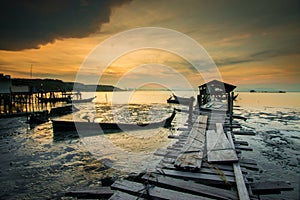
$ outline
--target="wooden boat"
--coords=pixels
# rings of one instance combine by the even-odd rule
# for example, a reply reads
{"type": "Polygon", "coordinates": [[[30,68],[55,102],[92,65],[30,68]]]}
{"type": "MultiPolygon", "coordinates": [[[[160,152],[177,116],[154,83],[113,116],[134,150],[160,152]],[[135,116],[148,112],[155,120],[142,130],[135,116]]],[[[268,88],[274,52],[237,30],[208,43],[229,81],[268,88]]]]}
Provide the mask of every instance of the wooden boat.
{"type": "Polygon", "coordinates": [[[233,100],[236,101],[239,94],[237,94],[233,96],[233,100]]]}
{"type": "Polygon", "coordinates": [[[78,109],[72,105],[69,105],[60,107],[52,108],[49,114],[48,110],[34,112],[30,113],[28,117],[29,117],[28,122],[30,124],[38,125],[43,123],[48,122],[50,117],[55,117],[64,115],[72,113],[76,111],[78,111],[78,109]]]}
{"type": "Polygon", "coordinates": [[[95,97],[85,99],[81,99],[75,100],[69,99],[68,98],[66,102],[69,103],[85,103],[92,102],[96,97],[95,95],[95,97]]]}
{"type": "Polygon", "coordinates": [[[29,116],[29,118],[28,122],[31,124],[36,124],[36,125],[44,123],[49,121],[49,115],[48,110],[46,110],[44,111],[31,113],[29,116]]]}
{"type": "Polygon", "coordinates": [[[167,98],[167,103],[179,104],[184,105],[189,105],[191,101],[194,101],[194,97],[187,98],[176,96],[174,93],[173,96],[171,96],[168,100],[167,98]]]}
{"type": "Polygon", "coordinates": [[[146,123],[110,123],[102,122],[98,123],[92,122],[81,122],[67,121],[52,119],[53,131],[54,132],[62,132],[69,131],[86,130],[90,131],[92,130],[96,131],[111,132],[128,131],[140,129],[150,129],[162,127],[167,128],[171,126],[171,123],[174,118],[177,112],[173,111],[172,115],[169,117],[163,120],[158,122],[146,123]]]}
{"type": "Polygon", "coordinates": [[[71,105],[68,105],[60,107],[52,108],[50,112],[50,117],[55,117],[65,115],[78,111],[78,110],[75,106],[71,105]]]}

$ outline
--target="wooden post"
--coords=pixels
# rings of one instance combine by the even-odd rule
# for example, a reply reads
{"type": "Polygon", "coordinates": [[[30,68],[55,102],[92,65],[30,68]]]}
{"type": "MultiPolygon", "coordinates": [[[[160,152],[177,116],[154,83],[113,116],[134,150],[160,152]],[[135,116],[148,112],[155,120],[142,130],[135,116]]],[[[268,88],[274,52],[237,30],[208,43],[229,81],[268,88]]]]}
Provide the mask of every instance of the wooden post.
{"type": "Polygon", "coordinates": [[[230,109],[229,112],[230,120],[231,132],[232,130],[233,116],[233,104],[234,96],[234,92],[231,92],[230,103],[229,101],[230,105],[230,109]]]}
{"type": "Polygon", "coordinates": [[[193,103],[195,99],[194,97],[191,97],[189,103],[189,111],[188,122],[188,126],[191,127],[192,123],[193,119],[192,121],[193,113],[193,103]]]}
{"type": "MultiPolygon", "coordinates": [[[[250,200],[248,191],[246,186],[245,183],[241,169],[239,162],[235,163],[233,163],[234,172],[235,176],[236,183],[238,191],[239,199],[242,200],[250,200]]],[[[231,132],[227,132],[227,137],[233,149],[235,149],[234,143],[232,137],[231,132]]]]}

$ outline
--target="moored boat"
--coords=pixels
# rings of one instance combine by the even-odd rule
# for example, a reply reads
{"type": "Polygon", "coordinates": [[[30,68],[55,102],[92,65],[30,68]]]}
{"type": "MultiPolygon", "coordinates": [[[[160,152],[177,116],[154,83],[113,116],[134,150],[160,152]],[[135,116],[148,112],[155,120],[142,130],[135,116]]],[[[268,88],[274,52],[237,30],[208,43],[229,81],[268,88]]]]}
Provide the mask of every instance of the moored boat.
{"type": "Polygon", "coordinates": [[[71,99],[67,99],[66,102],[69,103],[85,103],[92,102],[96,97],[95,95],[95,97],[84,99],[79,99],[77,100],[73,99],[75,100],[71,99]]]}
{"type": "Polygon", "coordinates": [[[162,127],[167,128],[171,126],[171,123],[174,118],[177,112],[173,111],[172,115],[169,117],[163,120],[158,122],[140,123],[125,123],[103,122],[98,123],[94,122],[76,121],[71,121],[52,119],[53,131],[54,132],[75,131],[84,131],[82,130],[97,131],[109,132],[124,131],[128,131],[142,129],[152,129],[162,127]]]}
{"type": "Polygon", "coordinates": [[[49,114],[48,110],[46,110],[44,111],[32,113],[29,116],[29,121],[27,121],[31,124],[36,124],[36,125],[44,123],[49,121],[49,114]]]}
{"type": "Polygon", "coordinates": [[[168,100],[167,98],[167,103],[179,104],[184,105],[189,105],[191,101],[194,101],[195,100],[194,97],[187,98],[176,96],[174,93],[173,96],[171,96],[168,100]]]}

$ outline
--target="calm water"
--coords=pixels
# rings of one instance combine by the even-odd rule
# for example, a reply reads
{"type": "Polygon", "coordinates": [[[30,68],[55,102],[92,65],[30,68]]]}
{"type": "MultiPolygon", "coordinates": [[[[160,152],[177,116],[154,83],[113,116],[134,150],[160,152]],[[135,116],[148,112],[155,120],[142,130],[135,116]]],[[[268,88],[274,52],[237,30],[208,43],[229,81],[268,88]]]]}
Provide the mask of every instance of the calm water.
{"type": "MultiPolygon", "coordinates": [[[[116,177],[144,170],[151,170],[161,158],[152,155],[157,149],[168,146],[172,141],[167,139],[168,134],[180,134],[176,131],[162,128],[147,130],[126,132],[86,137],[76,138],[71,135],[65,138],[54,137],[51,122],[31,128],[26,124],[26,118],[13,118],[11,119],[0,119],[0,148],[1,154],[0,177],[0,199],[36,199],[55,198],[69,188],[96,188],[102,185],[101,179],[108,177],[116,177]]],[[[264,199],[298,199],[299,187],[299,171],[300,127],[299,123],[300,105],[300,93],[240,93],[234,105],[238,105],[234,112],[249,118],[245,123],[241,121],[243,128],[256,131],[257,136],[239,136],[240,138],[249,142],[254,152],[243,152],[243,155],[257,160],[261,171],[250,173],[257,180],[283,180],[290,181],[295,188],[293,192],[285,192],[280,195],[269,196],[264,199]]],[[[124,92],[112,93],[108,92],[84,93],[83,98],[97,96],[95,103],[76,105],[81,110],[73,115],[64,116],[63,119],[73,119],[85,121],[89,120],[103,122],[117,121],[122,122],[142,122],[159,121],[169,116],[174,106],[166,104],[166,99],[171,96],[171,92],[163,91],[152,92],[148,91],[139,91],[137,92],[124,92]]],[[[175,127],[183,127],[187,116],[181,113],[176,116],[174,123],[175,127]]],[[[188,97],[197,95],[193,92],[177,92],[178,95],[188,97]]]]}

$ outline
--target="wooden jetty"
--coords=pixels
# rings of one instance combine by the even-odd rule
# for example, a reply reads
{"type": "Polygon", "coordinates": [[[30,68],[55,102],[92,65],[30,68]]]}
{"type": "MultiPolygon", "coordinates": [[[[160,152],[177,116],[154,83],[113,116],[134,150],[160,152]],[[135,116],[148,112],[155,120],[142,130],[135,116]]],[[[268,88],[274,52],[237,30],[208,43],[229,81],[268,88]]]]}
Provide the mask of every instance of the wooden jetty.
{"type": "MultiPolygon", "coordinates": [[[[228,98],[227,104],[221,104],[212,100],[206,102],[207,94],[202,91],[198,107],[197,114],[189,117],[191,121],[189,127],[182,130],[180,134],[173,138],[177,141],[167,148],[157,150],[155,155],[163,157],[155,170],[144,173],[139,176],[116,180],[109,188],[102,188],[96,191],[77,191],[67,192],[66,196],[88,195],[84,198],[92,198],[95,193],[98,198],[117,200],[116,199],[203,199],[238,199],[242,200],[259,199],[259,195],[274,194],[287,190],[291,190],[290,185],[284,182],[254,182],[248,175],[248,171],[258,169],[255,161],[243,158],[241,158],[241,151],[237,147],[248,145],[248,142],[236,140],[233,130],[232,110],[233,106],[233,94],[230,94],[235,87],[225,89],[225,95],[221,95],[218,91],[217,97],[228,98]]],[[[212,82],[215,84],[220,82],[212,82]]],[[[215,98],[211,96],[208,98],[215,98]]]]}

